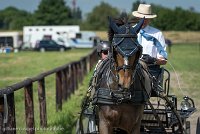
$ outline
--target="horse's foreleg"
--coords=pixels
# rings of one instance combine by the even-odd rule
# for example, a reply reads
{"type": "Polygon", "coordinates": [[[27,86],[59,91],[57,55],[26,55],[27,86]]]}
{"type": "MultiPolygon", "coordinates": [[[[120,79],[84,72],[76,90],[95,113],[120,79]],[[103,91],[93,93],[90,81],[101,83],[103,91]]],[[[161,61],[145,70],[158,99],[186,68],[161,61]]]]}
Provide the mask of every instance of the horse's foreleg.
{"type": "Polygon", "coordinates": [[[112,131],[112,127],[108,125],[109,124],[103,121],[100,121],[99,124],[99,130],[100,134],[112,134],[113,132],[112,131]]]}
{"type": "Polygon", "coordinates": [[[133,131],[132,134],[140,134],[140,123],[137,123],[137,124],[134,129],[134,133],[133,131]]]}

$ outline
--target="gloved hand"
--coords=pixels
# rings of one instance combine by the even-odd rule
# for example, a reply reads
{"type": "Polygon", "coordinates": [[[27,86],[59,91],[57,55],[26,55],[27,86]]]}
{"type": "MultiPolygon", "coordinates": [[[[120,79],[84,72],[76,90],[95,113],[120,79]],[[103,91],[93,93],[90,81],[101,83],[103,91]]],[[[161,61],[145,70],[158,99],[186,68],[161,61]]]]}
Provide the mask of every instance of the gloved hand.
{"type": "Polygon", "coordinates": [[[150,64],[155,64],[157,60],[156,58],[152,57],[151,56],[147,54],[143,54],[142,57],[142,59],[145,63],[150,64]]]}

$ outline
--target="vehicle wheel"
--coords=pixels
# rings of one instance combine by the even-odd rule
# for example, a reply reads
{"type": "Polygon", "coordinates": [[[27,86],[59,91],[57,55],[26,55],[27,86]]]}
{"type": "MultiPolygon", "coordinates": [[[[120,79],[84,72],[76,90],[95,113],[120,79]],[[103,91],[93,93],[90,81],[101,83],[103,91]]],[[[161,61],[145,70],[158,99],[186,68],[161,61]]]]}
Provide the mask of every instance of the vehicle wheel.
{"type": "Polygon", "coordinates": [[[60,52],[64,52],[66,50],[64,48],[60,48],[60,52]]]}
{"type": "Polygon", "coordinates": [[[45,52],[45,48],[40,48],[40,52],[45,52]]]}
{"type": "Polygon", "coordinates": [[[190,121],[186,121],[186,122],[185,126],[186,134],[190,134],[190,121]]]}
{"type": "Polygon", "coordinates": [[[200,134],[200,117],[198,117],[196,128],[196,134],[200,134]]]}

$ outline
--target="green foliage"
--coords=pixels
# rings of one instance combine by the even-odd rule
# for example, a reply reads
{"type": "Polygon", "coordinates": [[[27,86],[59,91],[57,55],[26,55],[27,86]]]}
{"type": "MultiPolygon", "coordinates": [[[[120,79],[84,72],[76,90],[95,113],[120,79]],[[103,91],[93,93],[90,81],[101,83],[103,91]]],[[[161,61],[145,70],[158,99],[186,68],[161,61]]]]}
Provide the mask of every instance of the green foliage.
{"type": "Polygon", "coordinates": [[[0,12],[0,28],[3,29],[14,30],[12,29],[17,30],[21,29],[24,25],[32,24],[31,23],[31,19],[32,15],[31,14],[27,12],[22,10],[18,10],[18,9],[13,7],[9,7],[5,9],[0,12]]]}
{"type": "Polygon", "coordinates": [[[162,30],[169,31],[169,30],[180,31],[199,31],[200,29],[200,14],[198,13],[193,12],[188,10],[183,10],[182,8],[178,7],[177,6],[174,10],[157,5],[152,5],[153,11],[158,17],[154,19],[153,20],[152,25],[153,25],[158,28],[162,30]]]}
{"type": "Polygon", "coordinates": [[[100,5],[95,7],[91,13],[89,13],[87,19],[85,23],[87,24],[87,27],[85,28],[92,30],[106,30],[108,25],[108,16],[117,17],[115,16],[119,15],[119,11],[115,8],[104,2],[100,2],[102,3],[100,5]]]}
{"type": "Polygon", "coordinates": [[[62,0],[42,0],[39,6],[34,15],[34,17],[36,20],[36,25],[58,25],[67,24],[70,22],[66,21],[69,19],[67,18],[72,18],[72,14],[69,8],[70,7],[65,6],[65,2],[62,0]]]}

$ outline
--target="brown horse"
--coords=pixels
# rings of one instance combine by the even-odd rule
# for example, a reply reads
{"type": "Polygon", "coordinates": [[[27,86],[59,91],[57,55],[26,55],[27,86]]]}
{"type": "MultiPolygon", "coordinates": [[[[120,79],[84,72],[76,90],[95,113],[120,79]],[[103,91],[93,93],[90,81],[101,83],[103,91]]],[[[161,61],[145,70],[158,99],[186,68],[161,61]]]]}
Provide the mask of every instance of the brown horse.
{"type": "Polygon", "coordinates": [[[144,19],[140,20],[138,24],[133,28],[128,22],[128,18],[122,18],[115,20],[109,17],[109,39],[111,43],[110,50],[110,54],[107,59],[105,59],[101,66],[97,71],[98,74],[97,81],[96,91],[93,98],[93,104],[97,106],[96,114],[98,112],[98,122],[99,130],[100,134],[113,134],[116,129],[114,128],[119,128],[129,134],[140,134],[140,126],[144,108],[144,102],[149,98],[148,93],[145,89],[150,88],[150,82],[145,78],[147,74],[145,72],[143,66],[139,63],[139,59],[141,55],[142,51],[142,47],[137,41],[137,35],[143,23],[144,19]]]}

